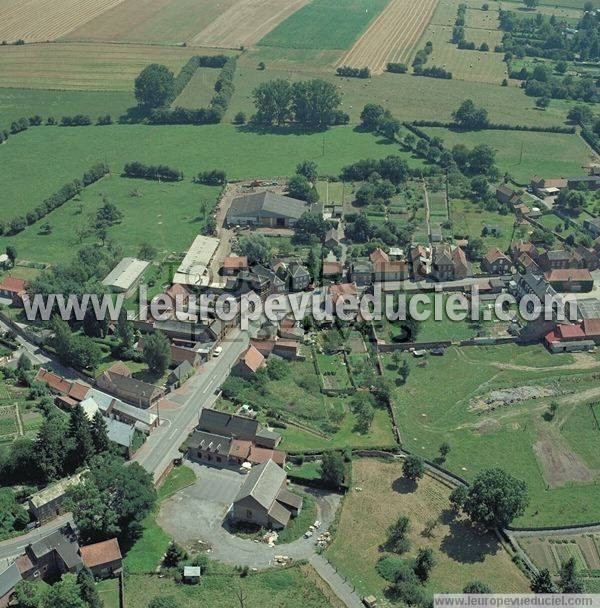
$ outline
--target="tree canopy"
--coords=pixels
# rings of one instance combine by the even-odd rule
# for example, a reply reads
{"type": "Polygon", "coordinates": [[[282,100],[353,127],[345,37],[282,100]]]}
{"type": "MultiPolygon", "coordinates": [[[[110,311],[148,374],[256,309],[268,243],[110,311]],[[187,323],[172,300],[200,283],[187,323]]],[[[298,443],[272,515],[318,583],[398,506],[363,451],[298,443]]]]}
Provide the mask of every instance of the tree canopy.
{"type": "Polygon", "coordinates": [[[174,87],[174,77],[173,72],[164,65],[156,64],[150,64],[139,74],[135,81],[135,97],[139,104],[148,108],[157,108],[166,105],[173,93],[174,87]]]}

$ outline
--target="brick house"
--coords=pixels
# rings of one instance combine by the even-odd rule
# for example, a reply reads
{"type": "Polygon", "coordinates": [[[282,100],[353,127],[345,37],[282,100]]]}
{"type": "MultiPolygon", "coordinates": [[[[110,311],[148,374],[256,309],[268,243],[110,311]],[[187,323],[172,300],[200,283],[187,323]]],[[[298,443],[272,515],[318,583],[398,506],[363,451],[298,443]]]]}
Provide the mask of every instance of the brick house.
{"type": "Polygon", "coordinates": [[[511,272],[512,263],[509,257],[504,254],[498,247],[492,247],[483,258],[481,264],[484,271],[493,274],[503,275],[511,272]]]}

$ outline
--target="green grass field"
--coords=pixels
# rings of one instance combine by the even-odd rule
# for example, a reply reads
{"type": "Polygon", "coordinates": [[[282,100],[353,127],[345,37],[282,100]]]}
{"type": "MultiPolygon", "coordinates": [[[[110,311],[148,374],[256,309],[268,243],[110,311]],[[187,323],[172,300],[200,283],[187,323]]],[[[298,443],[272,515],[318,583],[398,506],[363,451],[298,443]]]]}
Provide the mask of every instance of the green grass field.
{"type": "Polygon", "coordinates": [[[588,164],[592,157],[591,152],[582,139],[576,135],[509,131],[490,131],[458,132],[440,128],[425,128],[426,132],[433,136],[440,136],[448,148],[460,143],[472,147],[481,144],[487,144],[496,150],[496,163],[501,171],[510,173],[518,183],[528,183],[535,174],[547,177],[557,177],[583,174],[582,166],[588,164]]]}
{"type": "Polygon", "coordinates": [[[194,74],[188,84],[172,104],[173,107],[182,106],[180,107],[193,108],[206,107],[215,93],[214,86],[219,74],[219,70],[208,68],[199,68],[194,74]]]}
{"type": "Polygon", "coordinates": [[[161,255],[185,250],[202,229],[206,220],[201,211],[201,201],[208,201],[207,218],[219,194],[219,188],[199,185],[189,181],[174,183],[160,183],[151,181],[127,179],[113,174],[87,188],[79,198],[68,202],[22,232],[10,238],[2,238],[0,246],[10,243],[16,246],[22,259],[53,264],[70,260],[74,251],[85,244],[97,242],[97,236],[87,233],[86,228],[92,222],[91,218],[107,199],[116,204],[123,215],[122,222],[108,229],[108,237],[121,244],[124,254],[136,256],[141,244],[151,243],[161,255]],[[40,235],[40,226],[48,223],[52,226],[52,233],[40,235]]]}
{"type": "Polygon", "coordinates": [[[20,118],[40,115],[45,119],[52,116],[59,120],[62,116],[69,116],[77,114],[88,114],[94,121],[98,116],[110,114],[114,121],[135,103],[133,92],[79,91],[40,90],[32,89],[0,88],[0,128],[9,128],[11,122],[20,118]]]}
{"type": "Polygon", "coordinates": [[[457,237],[461,237],[465,235],[482,237],[486,251],[490,248],[496,246],[502,251],[507,251],[513,234],[514,222],[514,216],[510,214],[503,215],[495,212],[491,212],[470,201],[458,200],[450,200],[450,206],[452,225],[451,233],[457,237]],[[495,227],[500,230],[500,236],[488,235],[483,237],[482,232],[485,225],[495,227]]]}
{"type": "Polygon", "coordinates": [[[348,49],[367,26],[387,4],[387,0],[314,0],[297,11],[268,34],[260,41],[260,45],[287,48],[331,49],[348,49]]]}
{"type": "MultiPolygon", "coordinates": [[[[409,355],[405,356],[411,368],[407,383],[396,390],[393,399],[399,417],[403,442],[409,450],[430,458],[436,457],[439,445],[446,440],[452,448],[445,464],[449,469],[468,479],[487,467],[500,466],[528,483],[531,500],[526,512],[516,523],[520,525],[545,525],[596,521],[599,515],[600,487],[597,483],[568,483],[560,487],[549,488],[532,447],[537,442],[552,436],[555,427],[544,419],[549,399],[526,401],[488,411],[469,409],[475,395],[485,396],[492,389],[530,384],[548,384],[555,381],[564,389],[582,391],[594,385],[593,374],[572,368],[573,358],[551,355],[540,346],[519,347],[512,345],[505,346],[449,349],[443,357],[431,357],[423,364],[409,355]]],[[[567,449],[579,451],[577,445],[567,431],[567,449]]],[[[388,375],[395,380],[396,371],[386,371],[388,375]]]]}
{"type": "MultiPolygon", "coordinates": [[[[184,171],[186,179],[190,180],[201,171],[214,168],[225,169],[229,180],[291,175],[299,162],[306,159],[316,161],[321,174],[337,174],[342,167],[361,158],[400,154],[412,161],[398,146],[370,134],[358,133],[350,127],[335,127],[324,133],[298,134],[287,131],[262,134],[228,125],[174,126],[113,125],[104,127],[36,127],[9,139],[7,144],[0,146],[0,159],[3,169],[0,179],[0,188],[3,194],[0,209],[0,218],[9,218],[36,206],[65,183],[81,176],[85,170],[98,161],[107,161],[114,173],[120,173],[125,163],[135,160],[150,164],[167,164],[184,171]],[[33,175],[28,167],[37,167],[33,175]],[[27,157],[27,165],[21,161],[27,157]]],[[[143,183],[136,181],[131,187],[141,187],[143,183]]]]}

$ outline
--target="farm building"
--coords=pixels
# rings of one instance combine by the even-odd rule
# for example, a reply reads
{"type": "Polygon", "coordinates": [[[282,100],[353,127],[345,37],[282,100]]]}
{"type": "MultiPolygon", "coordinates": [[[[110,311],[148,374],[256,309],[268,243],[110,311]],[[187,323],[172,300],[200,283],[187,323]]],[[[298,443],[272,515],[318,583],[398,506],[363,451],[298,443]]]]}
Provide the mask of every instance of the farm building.
{"type": "Polygon", "coordinates": [[[29,499],[29,509],[32,516],[35,520],[42,522],[54,518],[62,513],[62,506],[67,490],[71,487],[80,483],[85,471],[61,480],[60,480],[33,494],[29,499]]]}
{"type": "Polygon", "coordinates": [[[164,396],[164,390],[156,386],[137,379],[133,377],[130,370],[123,364],[117,363],[105,371],[96,378],[96,383],[99,388],[108,392],[139,407],[149,407],[164,396]]]}
{"type": "Polygon", "coordinates": [[[232,506],[231,516],[234,521],[252,523],[275,529],[283,529],[292,517],[300,513],[303,499],[287,490],[286,475],[282,468],[272,460],[267,460],[266,462],[251,469],[232,506]]]}
{"type": "Polygon", "coordinates": [[[584,219],[583,224],[583,228],[586,230],[595,238],[600,236],[600,218],[593,218],[589,219],[584,219]]]}
{"type": "Polygon", "coordinates": [[[194,240],[177,270],[173,279],[173,283],[185,285],[207,286],[210,282],[209,266],[218,247],[219,243],[219,239],[202,235],[198,235],[194,240]]]}
{"type": "Polygon", "coordinates": [[[122,571],[122,556],[120,550],[119,544],[116,537],[108,540],[82,547],[80,551],[83,562],[96,578],[104,579],[117,575],[122,571]]]}
{"type": "Polygon", "coordinates": [[[241,196],[234,199],[227,214],[227,224],[232,225],[247,225],[288,228],[293,226],[304,213],[310,210],[310,206],[306,202],[267,191],[241,196]]]}
{"type": "Polygon", "coordinates": [[[86,398],[81,404],[85,411],[88,408],[96,408],[100,410],[104,416],[129,424],[133,424],[138,430],[148,433],[158,425],[158,420],[157,415],[151,412],[126,403],[108,394],[96,389],[91,389],[86,398]]]}
{"type": "Polygon", "coordinates": [[[127,298],[133,293],[149,263],[145,261],[134,258],[127,257],[122,259],[104,279],[101,283],[112,290],[111,291],[118,293],[124,293],[127,298]]]}
{"type": "Polygon", "coordinates": [[[9,276],[5,276],[0,284],[0,298],[3,298],[11,300],[12,304],[16,306],[21,306],[24,298],[27,298],[26,288],[27,284],[24,280],[9,276]]]}
{"type": "Polygon", "coordinates": [[[588,176],[572,177],[567,179],[567,187],[573,189],[581,189],[596,190],[600,188],[600,176],[596,175],[586,175],[588,176]]]}

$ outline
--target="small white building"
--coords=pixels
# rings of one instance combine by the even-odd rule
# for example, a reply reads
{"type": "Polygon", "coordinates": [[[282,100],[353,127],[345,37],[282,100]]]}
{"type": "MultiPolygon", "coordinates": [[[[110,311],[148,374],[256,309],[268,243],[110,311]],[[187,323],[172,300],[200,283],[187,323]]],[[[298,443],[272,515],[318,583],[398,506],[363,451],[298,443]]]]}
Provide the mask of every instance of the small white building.
{"type": "Polygon", "coordinates": [[[194,240],[192,244],[181,263],[173,279],[173,283],[182,285],[203,286],[209,285],[211,279],[209,269],[210,264],[220,242],[218,238],[199,235],[194,240]]]}

